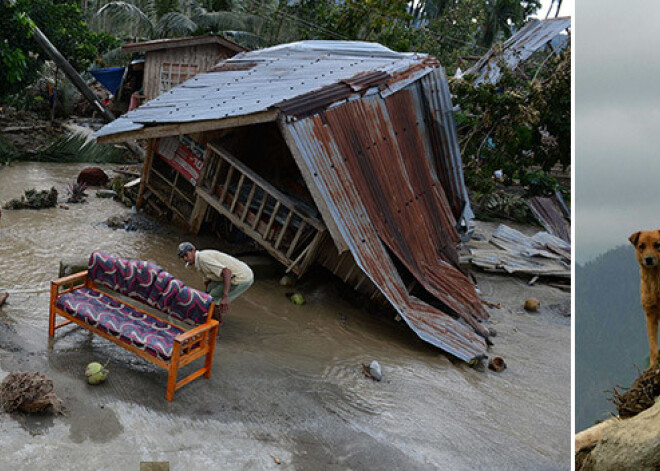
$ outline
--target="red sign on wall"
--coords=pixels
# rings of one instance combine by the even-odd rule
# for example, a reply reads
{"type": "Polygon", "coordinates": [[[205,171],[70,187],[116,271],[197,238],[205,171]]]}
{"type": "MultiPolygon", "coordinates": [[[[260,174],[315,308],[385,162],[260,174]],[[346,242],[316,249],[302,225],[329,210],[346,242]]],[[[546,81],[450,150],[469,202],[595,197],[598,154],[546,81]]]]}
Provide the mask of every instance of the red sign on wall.
{"type": "Polygon", "coordinates": [[[168,137],[156,140],[153,150],[165,160],[185,178],[192,184],[196,185],[198,179],[203,165],[203,150],[200,150],[200,146],[190,139],[185,139],[193,144],[194,152],[176,137],[168,137]]]}

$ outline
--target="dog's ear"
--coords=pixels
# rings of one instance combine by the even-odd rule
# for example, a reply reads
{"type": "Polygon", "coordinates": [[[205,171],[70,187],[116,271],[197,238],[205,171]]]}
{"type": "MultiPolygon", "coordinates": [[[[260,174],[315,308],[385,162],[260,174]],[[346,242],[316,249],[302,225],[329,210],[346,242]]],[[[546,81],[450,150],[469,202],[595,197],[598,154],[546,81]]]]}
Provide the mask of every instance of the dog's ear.
{"type": "Polygon", "coordinates": [[[636,246],[638,241],[641,234],[641,232],[639,231],[630,236],[629,239],[632,245],[636,246]]]}

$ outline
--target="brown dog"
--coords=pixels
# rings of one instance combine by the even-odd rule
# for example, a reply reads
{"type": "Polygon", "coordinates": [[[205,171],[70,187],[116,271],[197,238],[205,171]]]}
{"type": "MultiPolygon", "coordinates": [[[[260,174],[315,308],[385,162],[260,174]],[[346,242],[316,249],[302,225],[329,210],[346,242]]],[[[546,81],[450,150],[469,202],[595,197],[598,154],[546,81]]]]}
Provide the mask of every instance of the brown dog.
{"type": "Polygon", "coordinates": [[[641,302],[646,314],[647,333],[650,351],[650,367],[656,366],[658,359],[658,323],[660,319],[660,230],[635,232],[628,239],[636,247],[636,257],[640,266],[641,282],[641,302]]]}

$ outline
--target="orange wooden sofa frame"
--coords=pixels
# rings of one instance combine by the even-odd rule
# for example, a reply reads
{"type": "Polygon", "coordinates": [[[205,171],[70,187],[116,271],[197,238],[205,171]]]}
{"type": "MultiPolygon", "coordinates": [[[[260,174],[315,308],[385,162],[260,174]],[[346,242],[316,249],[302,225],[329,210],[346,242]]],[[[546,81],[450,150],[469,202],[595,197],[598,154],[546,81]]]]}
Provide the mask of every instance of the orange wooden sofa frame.
{"type": "MultiPolygon", "coordinates": [[[[97,289],[95,282],[88,277],[88,271],[83,271],[51,282],[50,310],[49,315],[49,337],[54,337],[55,330],[66,325],[74,323],[167,370],[168,374],[166,398],[169,402],[173,400],[175,391],[201,376],[210,378],[217,335],[219,327],[218,321],[212,318],[215,303],[211,304],[205,323],[197,326],[175,337],[171,356],[169,360],[164,360],[138,348],[95,327],[57,307],[56,303],[59,296],[83,287],[97,289]],[[205,356],[204,366],[177,382],[177,375],[179,368],[184,366],[204,356],[205,356]],[[64,317],[66,320],[58,324],[56,322],[57,315],[64,317]]],[[[103,292],[106,295],[162,322],[171,323],[149,313],[125,301],[103,292]]]]}

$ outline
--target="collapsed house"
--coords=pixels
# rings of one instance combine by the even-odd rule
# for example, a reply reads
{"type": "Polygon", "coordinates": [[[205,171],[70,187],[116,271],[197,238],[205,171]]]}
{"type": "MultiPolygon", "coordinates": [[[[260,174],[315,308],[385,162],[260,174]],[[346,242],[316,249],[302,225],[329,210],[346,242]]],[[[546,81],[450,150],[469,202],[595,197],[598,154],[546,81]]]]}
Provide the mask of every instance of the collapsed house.
{"type": "Polygon", "coordinates": [[[421,339],[465,361],[486,356],[487,329],[481,324],[488,316],[473,286],[460,266],[456,250],[460,229],[472,215],[464,182],[451,100],[445,72],[434,58],[424,54],[394,52],[381,45],[361,42],[304,41],[236,55],[217,64],[210,73],[200,74],[107,125],[95,134],[100,143],[148,139],[138,205],[165,208],[194,233],[225,218],[283,264],[287,271],[302,276],[314,262],[322,265],[354,289],[374,300],[389,304],[421,339]]]}

